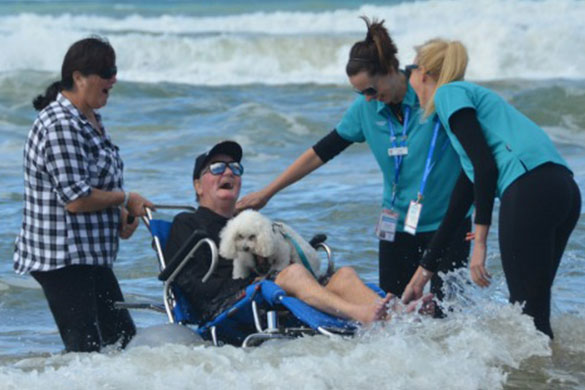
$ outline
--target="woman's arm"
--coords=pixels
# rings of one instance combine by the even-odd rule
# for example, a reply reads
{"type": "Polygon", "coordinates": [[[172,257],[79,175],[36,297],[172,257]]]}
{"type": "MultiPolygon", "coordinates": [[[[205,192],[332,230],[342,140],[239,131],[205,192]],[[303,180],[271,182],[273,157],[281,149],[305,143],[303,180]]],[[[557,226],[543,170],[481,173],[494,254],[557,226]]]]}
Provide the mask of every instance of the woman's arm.
{"type": "MultiPolygon", "coordinates": [[[[106,209],[112,207],[121,206],[124,202],[124,191],[106,191],[94,188],[92,188],[89,196],[82,196],[66,204],[65,208],[71,213],[92,212],[106,209]]],[[[141,216],[145,215],[144,207],[153,208],[153,204],[138,193],[130,192],[127,207],[127,208],[131,216],[141,216]]]]}
{"type": "Polygon", "coordinates": [[[426,284],[432,277],[438,266],[439,261],[442,256],[444,251],[452,236],[452,233],[457,230],[458,224],[463,221],[473,201],[473,184],[467,177],[463,171],[461,171],[458,178],[451,195],[448,208],[439,228],[434,234],[430,244],[421,260],[420,265],[406,287],[401,297],[403,302],[407,303],[417,299],[423,296],[423,291],[426,284]]]}
{"type": "Polygon", "coordinates": [[[491,276],[485,268],[485,262],[487,250],[487,241],[497,184],[498,170],[493,154],[486,140],[477,118],[476,111],[470,108],[464,108],[454,113],[449,120],[452,130],[472,162],[474,173],[474,191],[476,211],[475,220],[475,238],[470,265],[470,271],[472,280],[481,287],[489,286],[491,276]]]}
{"type": "Polygon", "coordinates": [[[461,171],[452,192],[447,210],[438,230],[435,233],[420,263],[420,265],[428,271],[435,272],[438,266],[439,259],[443,256],[444,251],[450,241],[454,233],[465,218],[473,202],[474,196],[473,190],[474,188],[473,184],[468,178],[463,171],[461,171]]]}
{"type": "Polygon", "coordinates": [[[267,186],[261,190],[247,195],[237,202],[236,207],[237,212],[250,208],[258,210],[265,206],[272,197],[281,190],[301,179],[324,164],[329,160],[349,146],[351,142],[345,140],[334,130],[322,139],[314,146],[306,151],[289,166],[286,170],[267,186]]]}
{"type": "Polygon", "coordinates": [[[472,279],[480,286],[488,286],[490,276],[485,269],[486,243],[491,218],[498,175],[497,165],[476,116],[476,111],[471,108],[464,108],[451,115],[449,122],[452,131],[462,146],[472,163],[474,170],[474,184],[461,173],[450,200],[450,205],[444,218],[417,270],[403,293],[402,299],[406,303],[421,296],[424,287],[433,275],[443,251],[451,237],[451,232],[455,231],[456,221],[463,219],[463,207],[458,207],[456,203],[463,203],[467,208],[464,214],[467,214],[469,199],[475,199],[476,212],[475,219],[475,241],[470,266],[472,279]]]}
{"type": "Polygon", "coordinates": [[[461,144],[472,163],[474,172],[474,194],[476,211],[475,218],[475,224],[490,225],[498,177],[498,169],[492,152],[486,140],[480,125],[477,119],[476,111],[471,108],[464,108],[451,115],[449,122],[453,133],[461,144]]]}

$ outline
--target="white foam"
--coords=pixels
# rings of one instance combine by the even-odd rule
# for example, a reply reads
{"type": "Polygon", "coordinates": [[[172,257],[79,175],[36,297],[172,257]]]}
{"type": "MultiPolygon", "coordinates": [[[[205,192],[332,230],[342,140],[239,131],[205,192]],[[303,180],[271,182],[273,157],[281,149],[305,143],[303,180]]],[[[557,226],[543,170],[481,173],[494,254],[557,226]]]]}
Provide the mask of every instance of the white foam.
{"type": "Polygon", "coordinates": [[[136,347],[121,353],[99,354],[69,354],[56,356],[24,359],[11,366],[0,367],[0,382],[8,388],[34,389],[50,383],[52,388],[85,389],[111,388],[116,389],[220,388],[261,389],[282,388],[284,383],[289,388],[327,389],[384,388],[404,389],[413,388],[442,388],[471,390],[484,388],[501,389],[505,383],[509,370],[518,368],[522,362],[531,357],[551,355],[546,336],[537,333],[530,318],[520,314],[519,307],[496,305],[484,308],[483,315],[459,313],[449,320],[416,319],[412,317],[398,318],[383,326],[379,325],[353,339],[318,337],[308,337],[291,341],[274,341],[249,351],[228,346],[217,348],[203,345],[191,346],[172,344],[156,347],[136,347]]]}
{"type": "Polygon", "coordinates": [[[169,324],[156,325],[145,328],[138,329],[136,334],[127,347],[129,350],[134,348],[143,347],[159,347],[168,344],[175,344],[186,345],[203,344],[203,341],[200,336],[188,327],[177,324],[167,323],[169,324]]]}
{"type": "Polygon", "coordinates": [[[124,18],[84,15],[65,15],[57,16],[24,14],[0,17],[0,46],[4,54],[0,58],[0,72],[29,69],[58,73],[63,55],[70,43],[94,32],[107,36],[116,48],[119,57],[120,79],[144,82],[174,82],[203,85],[233,85],[255,83],[277,84],[300,83],[346,83],[344,68],[350,46],[364,36],[364,24],[357,16],[368,15],[384,19],[398,46],[402,64],[412,61],[414,45],[436,36],[461,39],[469,49],[471,60],[467,78],[478,80],[513,78],[585,78],[585,53],[580,44],[585,41],[585,31],[582,27],[585,16],[585,2],[577,0],[488,0],[470,1],[443,0],[437,1],[402,3],[392,6],[363,6],[358,9],[317,12],[280,12],[206,17],[161,15],[157,17],[130,15],[124,18]]]}

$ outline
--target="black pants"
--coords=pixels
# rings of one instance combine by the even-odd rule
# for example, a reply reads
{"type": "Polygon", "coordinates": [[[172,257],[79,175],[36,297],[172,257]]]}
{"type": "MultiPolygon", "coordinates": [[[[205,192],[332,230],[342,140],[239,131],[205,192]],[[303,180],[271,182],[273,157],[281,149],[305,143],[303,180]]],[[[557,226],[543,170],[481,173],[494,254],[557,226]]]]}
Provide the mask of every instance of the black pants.
{"type": "MultiPolygon", "coordinates": [[[[416,270],[423,255],[434,234],[434,232],[419,233],[413,236],[407,233],[397,233],[394,242],[380,240],[379,249],[379,273],[380,287],[385,291],[400,296],[416,270]]],[[[443,299],[442,286],[442,279],[438,276],[438,272],[448,272],[467,265],[470,248],[469,242],[465,241],[466,233],[471,231],[471,219],[467,217],[458,228],[451,241],[439,266],[438,271],[431,280],[431,292],[440,299],[443,299]]]]}
{"type": "Polygon", "coordinates": [[[551,288],[563,253],[571,233],[576,225],[581,209],[581,193],[570,172],[564,167],[549,163],[536,168],[520,177],[506,189],[501,199],[499,226],[499,236],[502,264],[510,294],[510,302],[525,302],[524,312],[533,317],[537,328],[552,338],[553,334],[550,324],[550,310],[551,288]]]}
{"type": "Polygon", "coordinates": [[[115,309],[112,303],[124,300],[117,280],[112,270],[106,267],[89,265],[72,265],[57,270],[45,272],[31,272],[31,274],[41,285],[58,328],[67,352],[86,352],[99,351],[103,346],[115,343],[120,340],[124,348],[137,331],[128,311],[115,309]]]}

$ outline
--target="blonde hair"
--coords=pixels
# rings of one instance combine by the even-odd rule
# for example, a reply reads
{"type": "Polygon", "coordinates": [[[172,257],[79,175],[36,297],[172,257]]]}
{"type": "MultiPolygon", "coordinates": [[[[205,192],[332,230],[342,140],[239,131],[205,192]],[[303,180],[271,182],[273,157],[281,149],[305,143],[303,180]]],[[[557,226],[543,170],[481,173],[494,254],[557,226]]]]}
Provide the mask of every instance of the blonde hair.
{"type": "MultiPolygon", "coordinates": [[[[441,39],[432,39],[415,48],[417,55],[417,64],[424,69],[425,72],[437,82],[437,89],[443,85],[453,81],[463,80],[468,62],[468,57],[466,47],[459,41],[449,41],[441,39]]],[[[425,116],[431,115],[435,110],[435,105],[434,100],[436,89],[425,108],[425,116]]]]}

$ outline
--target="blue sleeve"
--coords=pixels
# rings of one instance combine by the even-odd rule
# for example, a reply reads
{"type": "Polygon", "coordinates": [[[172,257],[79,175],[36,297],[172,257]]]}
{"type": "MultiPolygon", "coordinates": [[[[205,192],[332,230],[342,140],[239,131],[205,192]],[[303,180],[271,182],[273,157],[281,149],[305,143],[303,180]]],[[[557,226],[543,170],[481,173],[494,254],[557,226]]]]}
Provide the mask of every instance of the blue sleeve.
{"type": "Polygon", "coordinates": [[[361,96],[356,99],[345,113],[336,128],[338,134],[347,141],[352,142],[364,142],[365,138],[362,126],[362,108],[365,101],[363,96],[361,96]]]}
{"type": "Polygon", "coordinates": [[[471,92],[464,84],[454,83],[448,83],[438,88],[434,96],[435,108],[437,113],[443,125],[448,125],[450,117],[456,112],[464,108],[471,108],[475,109],[475,105],[472,98],[471,92]]]}

